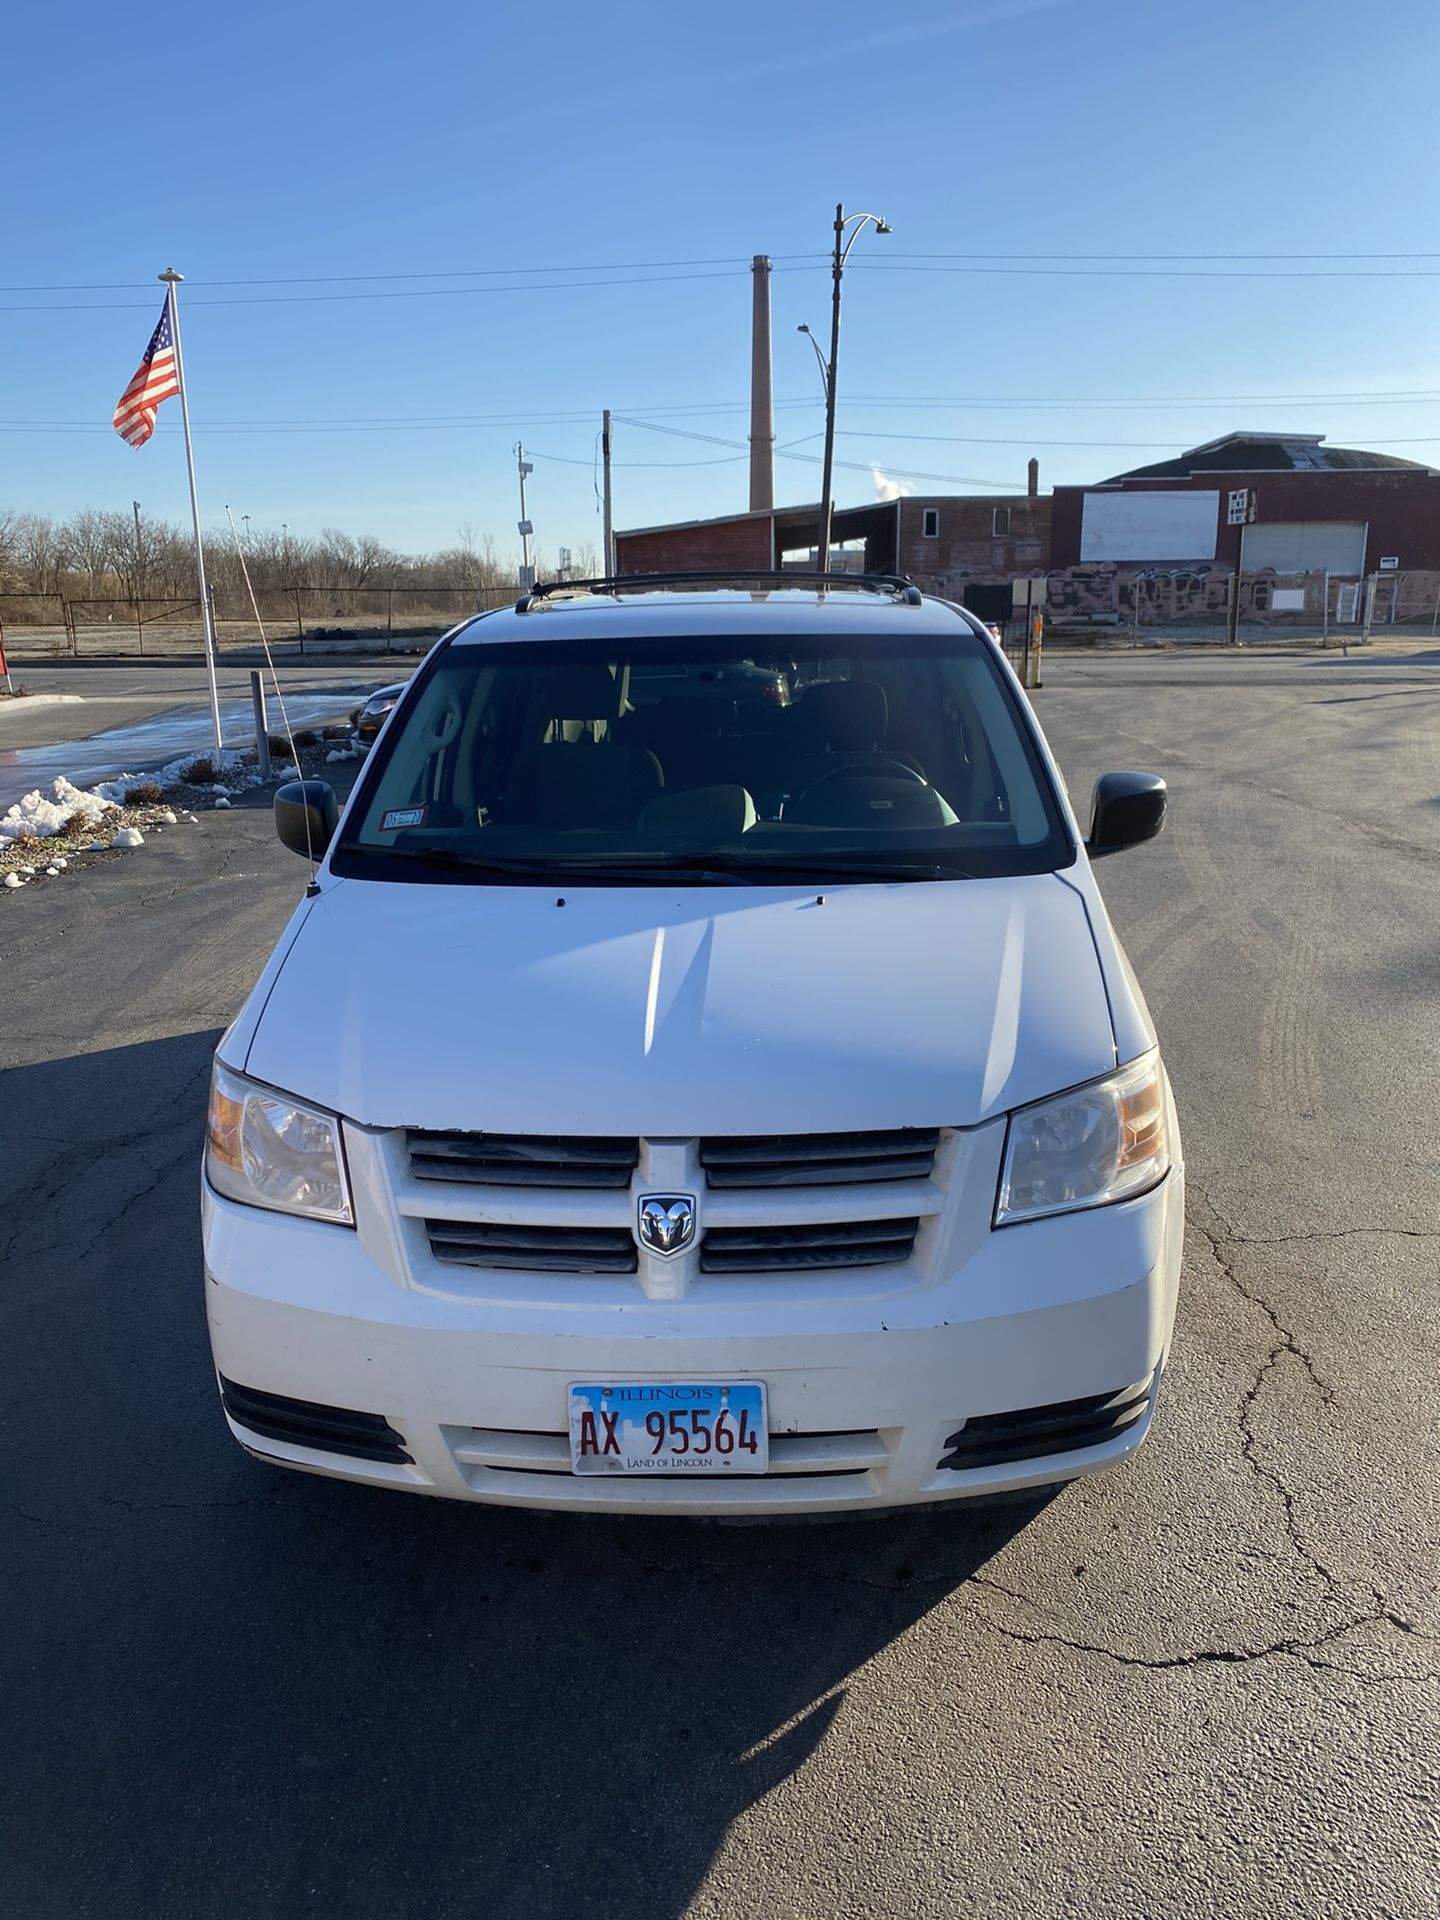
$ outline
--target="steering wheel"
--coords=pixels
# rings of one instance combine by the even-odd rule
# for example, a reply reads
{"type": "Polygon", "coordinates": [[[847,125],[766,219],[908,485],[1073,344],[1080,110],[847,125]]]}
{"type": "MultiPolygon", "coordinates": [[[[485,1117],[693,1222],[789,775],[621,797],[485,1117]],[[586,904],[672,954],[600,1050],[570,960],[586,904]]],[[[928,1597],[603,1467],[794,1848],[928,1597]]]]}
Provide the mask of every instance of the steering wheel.
{"type": "Polygon", "coordinates": [[[841,779],[870,778],[880,771],[923,786],[929,785],[924,776],[904,761],[888,755],[879,754],[868,760],[845,762],[822,773],[797,796],[794,805],[803,802],[823,786],[841,779]]]}

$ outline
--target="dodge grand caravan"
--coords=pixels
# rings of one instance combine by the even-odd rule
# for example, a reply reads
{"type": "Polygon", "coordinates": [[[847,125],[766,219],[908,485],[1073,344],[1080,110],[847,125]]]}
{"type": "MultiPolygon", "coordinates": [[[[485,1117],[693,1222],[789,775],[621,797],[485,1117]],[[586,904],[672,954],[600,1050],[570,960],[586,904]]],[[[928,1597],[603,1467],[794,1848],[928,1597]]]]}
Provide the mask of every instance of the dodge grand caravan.
{"type": "Polygon", "coordinates": [[[312,882],[215,1059],[203,1184],[205,1292],[222,1408],[236,1440],[258,1457],[309,1471],[450,1497],[581,1510],[766,1515],[907,1505],[1060,1481],[1119,1463],[1146,1438],[1170,1341],[1181,1255],[1184,1189],[1174,1106],[1147,1009],[1100,900],[1090,863],[1161,830],[1165,786],[1150,774],[1105,775],[1083,840],[1034,715],[989,632],[967,612],[883,578],[806,585],[749,575],[745,587],[629,583],[549,589],[462,625],[436,644],[387,721],[342,815],[324,782],[292,782],[275,800],[281,840],[318,861],[312,882]],[[737,701],[734,685],[785,660],[786,701],[737,701]]]}

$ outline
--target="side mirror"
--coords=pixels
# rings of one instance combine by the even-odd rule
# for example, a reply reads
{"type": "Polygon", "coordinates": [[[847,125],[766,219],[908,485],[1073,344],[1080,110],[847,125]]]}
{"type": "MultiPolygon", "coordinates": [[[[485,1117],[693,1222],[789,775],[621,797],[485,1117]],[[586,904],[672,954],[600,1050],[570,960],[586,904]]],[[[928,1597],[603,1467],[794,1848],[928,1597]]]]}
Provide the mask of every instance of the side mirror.
{"type": "Polygon", "coordinates": [[[1157,836],[1164,826],[1167,802],[1167,783],[1157,775],[1137,772],[1114,772],[1105,774],[1096,781],[1093,794],[1091,831],[1086,844],[1090,859],[1115,853],[1157,836]]]}
{"type": "Polygon", "coordinates": [[[303,856],[319,859],[329,846],[339,820],[339,808],[334,789],[322,779],[290,781],[278,788],[274,796],[274,812],[277,835],[286,848],[303,856]]]}

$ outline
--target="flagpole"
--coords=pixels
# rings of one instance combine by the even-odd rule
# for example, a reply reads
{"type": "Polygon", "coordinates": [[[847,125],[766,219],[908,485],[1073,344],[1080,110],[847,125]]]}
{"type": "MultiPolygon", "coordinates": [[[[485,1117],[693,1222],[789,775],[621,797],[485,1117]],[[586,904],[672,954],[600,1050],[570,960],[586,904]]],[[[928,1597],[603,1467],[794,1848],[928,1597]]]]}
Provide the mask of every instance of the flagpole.
{"type": "Polygon", "coordinates": [[[157,276],[167,287],[167,303],[181,408],[194,538],[196,568],[204,639],[210,704],[217,761],[223,749],[218,693],[212,613],[206,581],[200,519],[180,334],[176,289],[184,276],[170,268],[157,276]]]}

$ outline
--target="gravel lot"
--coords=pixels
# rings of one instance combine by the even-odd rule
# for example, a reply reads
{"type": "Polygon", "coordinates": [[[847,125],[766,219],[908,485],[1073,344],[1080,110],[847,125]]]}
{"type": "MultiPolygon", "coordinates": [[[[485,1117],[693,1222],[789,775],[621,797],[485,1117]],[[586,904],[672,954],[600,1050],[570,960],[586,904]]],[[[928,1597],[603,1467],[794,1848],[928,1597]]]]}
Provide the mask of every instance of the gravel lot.
{"type": "Polygon", "coordinates": [[[248,1460],[222,1428],[204,1338],[195,1185],[208,1056],[304,883],[257,800],[68,884],[22,890],[0,922],[6,1001],[0,1029],[0,1317],[6,1464],[0,1686],[9,1768],[0,1825],[0,1911],[33,1920],[351,1917],[916,1915],[1413,1916],[1437,1911],[1437,1348],[1440,768],[1437,664],[1122,656],[1053,658],[1038,705],[1077,797],[1105,766],[1154,767],[1173,782],[1173,826],[1159,843],[1104,864],[1101,881],[1159,1023],[1185,1123],[1192,1215],[1177,1345],[1154,1438],[1130,1469],[1022,1507],[764,1530],[525,1516],[293,1478],[248,1460]]]}

